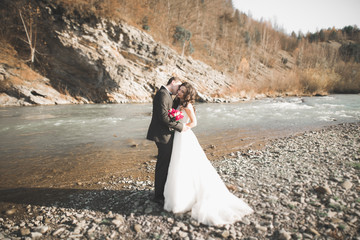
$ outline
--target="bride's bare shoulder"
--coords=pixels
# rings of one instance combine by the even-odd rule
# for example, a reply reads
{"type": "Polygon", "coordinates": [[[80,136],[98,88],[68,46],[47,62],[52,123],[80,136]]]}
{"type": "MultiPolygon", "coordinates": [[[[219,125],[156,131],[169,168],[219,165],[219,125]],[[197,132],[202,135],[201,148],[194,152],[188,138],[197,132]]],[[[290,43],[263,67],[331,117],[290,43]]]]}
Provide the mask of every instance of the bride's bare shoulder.
{"type": "Polygon", "coordinates": [[[191,103],[187,103],[189,104],[185,107],[181,106],[180,109],[181,111],[184,110],[186,111],[194,109],[193,105],[191,103]]]}
{"type": "Polygon", "coordinates": [[[192,110],[194,109],[193,105],[190,103],[189,102],[186,108],[192,110]]]}

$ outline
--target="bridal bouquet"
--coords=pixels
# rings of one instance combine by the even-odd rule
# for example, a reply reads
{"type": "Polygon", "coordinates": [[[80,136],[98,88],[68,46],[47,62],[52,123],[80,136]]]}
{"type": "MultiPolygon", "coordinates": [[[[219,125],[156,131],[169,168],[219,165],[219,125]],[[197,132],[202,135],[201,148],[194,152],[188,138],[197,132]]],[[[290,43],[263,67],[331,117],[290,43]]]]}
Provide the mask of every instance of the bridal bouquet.
{"type": "Polygon", "coordinates": [[[170,121],[173,122],[180,122],[178,121],[184,117],[181,111],[177,110],[173,108],[169,110],[168,111],[168,116],[170,117],[170,121]]]}

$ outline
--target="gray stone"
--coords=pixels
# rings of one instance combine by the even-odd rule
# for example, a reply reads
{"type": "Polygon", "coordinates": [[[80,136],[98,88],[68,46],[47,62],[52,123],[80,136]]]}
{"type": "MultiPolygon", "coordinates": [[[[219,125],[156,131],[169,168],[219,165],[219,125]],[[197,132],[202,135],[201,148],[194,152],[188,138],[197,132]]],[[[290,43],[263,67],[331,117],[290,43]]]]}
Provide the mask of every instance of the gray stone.
{"type": "Polygon", "coordinates": [[[142,228],[141,225],[137,224],[135,224],[134,227],[135,232],[140,233],[142,228]]]}
{"type": "Polygon", "coordinates": [[[49,226],[43,225],[45,226],[41,226],[34,228],[35,233],[36,232],[39,232],[43,234],[45,234],[48,230],[49,232],[49,226]]]}
{"type": "Polygon", "coordinates": [[[8,215],[12,215],[16,213],[16,209],[14,208],[12,209],[10,209],[5,212],[7,216],[8,215]]]}
{"type": "Polygon", "coordinates": [[[319,194],[330,194],[328,195],[332,194],[332,192],[330,188],[328,187],[330,186],[325,185],[323,186],[319,186],[315,188],[315,191],[319,194]]]}
{"type": "Polygon", "coordinates": [[[241,222],[246,225],[250,225],[251,223],[249,219],[247,218],[243,218],[242,217],[241,222]]]}
{"type": "Polygon", "coordinates": [[[225,239],[226,239],[230,236],[230,232],[227,230],[226,230],[222,232],[221,236],[225,239]]]}
{"type": "Polygon", "coordinates": [[[171,232],[173,235],[177,233],[180,229],[180,227],[174,226],[171,231],[171,232]]]}
{"type": "Polygon", "coordinates": [[[153,210],[151,207],[147,207],[144,212],[146,214],[150,214],[153,210]]]}
{"type": "Polygon", "coordinates": [[[54,236],[56,236],[60,234],[66,230],[64,229],[66,228],[62,227],[56,230],[51,234],[54,236]]]}
{"type": "Polygon", "coordinates": [[[118,227],[122,225],[123,223],[123,221],[117,219],[113,219],[112,222],[116,227],[118,227]]]}
{"type": "Polygon", "coordinates": [[[255,227],[258,231],[259,232],[266,232],[267,231],[267,227],[259,225],[256,225],[255,227]]]}
{"type": "Polygon", "coordinates": [[[291,234],[283,229],[279,231],[279,240],[290,240],[291,238],[291,234]]]}
{"type": "Polygon", "coordinates": [[[20,238],[28,239],[32,236],[22,229],[29,228],[33,231],[42,227],[47,217],[51,220],[49,224],[55,231],[49,229],[42,235],[41,239],[54,238],[59,239],[82,238],[90,239],[115,238],[121,236],[125,238],[160,239],[180,238],[184,239],[223,239],[227,238],[236,239],[266,239],[275,236],[279,239],[302,239],[313,239],[331,236],[337,231],[339,239],[345,232],[349,236],[356,236],[360,213],[358,205],[359,194],[354,186],[346,190],[328,176],[334,176],[340,179],[350,179],[354,185],[359,181],[357,169],[342,164],[358,149],[349,146],[342,137],[340,141],[332,139],[332,135],[336,135],[338,131],[345,132],[349,137],[349,141],[353,141],[354,136],[358,136],[358,124],[350,124],[345,127],[341,126],[331,127],[325,131],[314,131],[310,134],[304,134],[291,138],[273,140],[266,148],[276,145],[280,155],[275,155],[268,149],[261,150],[261,155],[258,150],[246,151],[250,156],[241,154],[232,158],[226,158],[211,162],[217,170],[221,169],[226,174],[220,175],[226,183],[251,189],[249,195],[239,192],[235,193],[238,197],[242,198],[256,211],[242,219],[246,224],[241,221],[223,226],[205,226],[190,217],[192,213],[176,214],[164,211],[150,201],[154,190],[152,181],[146,184],[147,188],[143,190],[137,190],[143,186],[145,181],[137,179],[112,177],[110,182],[104,179],[99,187],[100,191],[86,191],[69,196],[69,202],[60,202],[51,207],[38,206],[34,205],[26,208],[27,220],[21,219],[0,218],[1,234],[6,238],[13,239],[20,238]],[[111,189],[121,189],[125,181],[130,181],[134,190],[129,190],[124,197],[119,198],[118,191],[102,191],[102,186],[111,189]],[[326,158],[322,156],[323,150],[312,150],[309,146],[316,146],[315,142],[322,148],[329,146],[329,142],[338,149],[332,158],[328,157],[333,153],[329,148],[326,158]],[[333,195],[314,193],[313,189],[319,186],[324,186],[327,180],[333,195]],[[123,209],[113,210],[112,218],[108,218],[106,212],[119,206],[124,206],[130,210],[124,210],[124,215],[118,214],[123,209]],[[93,210],[92,201],[101,200],[104,207],[101,211],[93,210]],[[144,214],[143,209],[150,206],[156,214],[144,214]],[[136,214],[130,213],[131,209],[140,209],[136,214]],[[43,222],[37,216],[44,215],[43,222]],[[71,206],[72,203],[74,208],[58,206],[71,206]],[[21,236],[21,231],[28,234],[21,236]],[[294,149],[290,153],[287,148],[294,149]],[[277,200],[271,201],[272,196],[277,200]],[[134,229],[137,223],[138,230],[134,229]],[[81,205],[81,209],[76,208],[81,205]]]}
{"type": "Polygon", "coordinates": [[[39,232],[31,232],[31,234],[30,234],[32,239],[37,239],[42,237],[44,235],[39,232]]]}
{"type": "Polygon", "coordinates": [[[188,237],[188,233],[180,230],[178,233],[181,238],[185,238],[188,237]]]}
{"type": "Polygon", "coordinates": [[[20,231],[21,236],[26,236],[30,234],[30,229],[28,228],[21,228],[20,231]]]}
{"type": "Polygon", "coordinates": [[[182,222],[178,222],[177,225],[180,229],[184,231],[188,231],[188,227],[182,222]]]}
{"type": "Polygon", "coordinates": [[[353,184],[348,180],[344,181],[341,185],[345,190],[348,190],[352,188],[353,184]]]}

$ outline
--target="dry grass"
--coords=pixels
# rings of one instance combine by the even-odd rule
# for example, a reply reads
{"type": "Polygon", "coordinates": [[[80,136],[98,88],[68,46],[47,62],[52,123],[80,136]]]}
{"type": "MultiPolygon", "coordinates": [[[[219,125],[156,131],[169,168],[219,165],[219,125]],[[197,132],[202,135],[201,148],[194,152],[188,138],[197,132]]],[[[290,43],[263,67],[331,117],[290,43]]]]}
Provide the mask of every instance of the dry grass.
{"type": "MultiPolygon", "coordinates": [[[[16,54],[16,52],[8,43],[4,41],[0,41],[0,67],[5,69],[9,67],[10,66],[15,66],[19,68],[21,65],[18,59],[15,58],[16,54]]],[[[10,88],[11,84],[9,80],[9,76],[8,75],[4,73],[6,75],[1,74],[0,77],[0,92],[5,92],[10,88]]]]}
{"type": "Polygon", "coordinates": [[[308,69],[303,70],[298,74],[300,75],[300,79],[299,79],[304,92],[307,93],[314,94],[318,93],[322,94],[324,93],[328,93],[336,83],[340,81],[340,77],[334,70],[328,69],[322,69],[310,68],[308,69]]]}
{"type": "Polygon", "coordinates": [[[20,61],[16,58],[17,54],[16,50],[8,43],[6,41],[2,40],[0,40],[0,64],[15,65],[19,65],[20,63],[20,61]]]}
{"type": "MultiPolygon", "coordinates": [[[[279,47],[279,43],[284,44],[288,47],[292,41],[287,35],[277,33],[268,22],[258,22],[251,19],[247,15],[234,10],[230,2],[225,0],[201,1],[181,1],[177,0],[159,1],[151,1],[135,0],[131,1],[121,0],[104,0],[106,1],[92,0],[88,1],[82,0],[77,1],[69,0],[57,0],[57,2],[62,4],[68,13],[76,11],[85,16],[91,14],[116,20],[122,19],[135,26],[142,29],[145,25],[149,27],[149,31],[155,39],[171,46],[181,54],[181,48],[178,44],[174,44],[173,36],[176,26],[180,26],[190,31],[192,34],[191,42],[195,50],[193,57],[201,60],[210,65],[216,69],[226,72],[233,72],[237,67],[243,57],[248,58],[254,48],[264,47],[266,51],[276,51],[279,47]]],[[[269,59],[266,63],[272,65],[274,62],[269,59]]]]}
{"type": "Polygon", "coordinates": [[[2,41],[0,44],[0,65],[3,65],[8,73],[8,74],[0,83],[0,88],[4,91],[13,85],[21,85],[25,81],[34,82],[41,79],[43,77],[33,70],[17,57],[17,53],[11,45],[6,42],[2,41]]]}
{"type": "Polygon", "coordinates": [[[360,63],[349,62],[349,63],[340,62],[335,66],[335,71],[338,75],[339,76],[339,80],[337,81],[332,85],[331,92],[340,93],[360,93],[360,63]]]}
{"type": "MultiPolygon", "coordinates": [[[[359,75],[360,69],[359,64],[351,63],[343,63],[339,58],[337,51],[339,46],[325,43],[319,44],[310,44],[306,39],[298,40],[274,29],[269,22],[259,22],[252,19],[245,14],[234,10],[230,1],[224,0],[200,1],[202,0],[189,1],[169,0],[165,1],[121,0],[55,0],[54,2],[63,6],[63,10],[74,18],[90,19],[91,16],[102,17],[113,20],[124,20],[128,23],[141,29],[145,27],[154,39],[172,47],[180,54],[182,49],[179,43],[175,43],[173,37],[176,26],[180,26],[188,30],[192,33],[191,43],[196,51],[191,56],[206,63],[214,68],[227,74],[233,79],[232,87],[216,95],[225,94],[243,96],[248,96],[257,93],[273,94],[278,93],[288,93],[347,92],[360,92],[359,75]],[[278,58],[280,49],[287,51],[290,60],[296,65],[290,69],[285,69],[278,58]],[[265,71],[258,73],[258,66],[261,62],[271,73],[270,75],[265,71]],[[275,71],[279,68],[283,68],[283,71],[275,71]]],[[[0,37],[9,36],[7,28],[0,28],[0,37]]],[[[18,3],[25,0],[16,0],[18,3]]],[[[16,53],[9,54],[14,56],[16,53]]]]}

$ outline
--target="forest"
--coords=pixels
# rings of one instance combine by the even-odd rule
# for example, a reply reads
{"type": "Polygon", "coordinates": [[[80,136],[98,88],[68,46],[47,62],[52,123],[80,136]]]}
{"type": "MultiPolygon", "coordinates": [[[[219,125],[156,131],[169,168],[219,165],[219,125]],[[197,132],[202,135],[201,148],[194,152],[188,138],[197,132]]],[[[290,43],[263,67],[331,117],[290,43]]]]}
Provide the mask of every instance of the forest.
{"type": "MultiPolygon", "coordinates": [[[[207,64],[213,68],[225,74],[231,78],[231,87],[218,94],[238,94],[242,91],[261,93],[272,95],[282,94],[291,95],[310,95],[334,93],[360,93],[360,29],[356,26],[347,26],[342,29],[329,28],[313,33],[296,33],[286,34],[284,30],[278,28],[268,21],[256,21],[244,13],[234,8],[231,0],[183,0],[134,0],[130,1],[122,0],[60,0],[50,1],[42,0],[51,4],[56,4],[62,7],[64,13],[82,21],[93,17],[104,18],[114,21],[123,21],[148,33],[157,41],[167,45],[174,49],[183,56],[190,56],[207,64]]],[[[16,28],[13,22],[8,21],[4,13],[0,30],[0,40],[15,47],[20,58],[36,65],[36,52],[44,43],[40,41],[36,42],[36,29],[40,29],[41,22],[37,21],[39,10],[36,6],[36,1],[28,1],[28,4],[13,7],[21,13],[16,28]],[[15,27],[23,36],[23,41],[13,34],[15,27]]]]}

